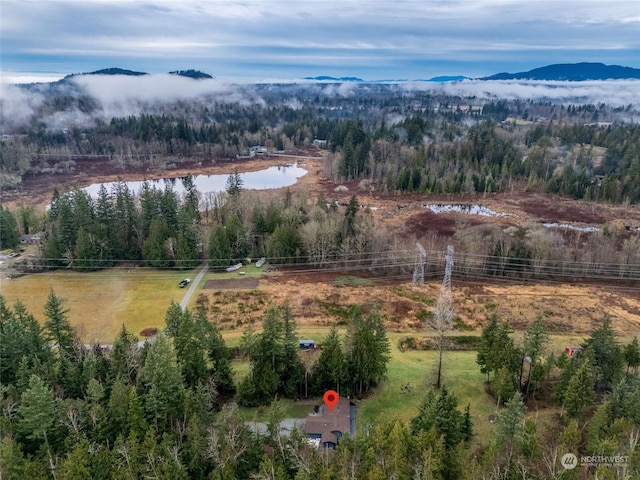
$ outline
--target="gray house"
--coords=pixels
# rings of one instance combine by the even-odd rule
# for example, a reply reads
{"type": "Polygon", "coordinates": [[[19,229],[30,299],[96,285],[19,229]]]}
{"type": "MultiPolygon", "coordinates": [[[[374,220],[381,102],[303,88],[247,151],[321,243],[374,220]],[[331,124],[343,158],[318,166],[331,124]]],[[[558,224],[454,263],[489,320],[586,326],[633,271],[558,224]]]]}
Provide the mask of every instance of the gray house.
{"type": "Polygon", "coordinates": [[[308,437],[316,443],[318,447],[331,448],[335,448],[344,435],[348,435],[355,436],[356,428],[356,406],[348,399],[341,397],[338,402],[334,407],[332,412],[330,412],[328,406],[324,404],[319,407],[318,412],[307,416],[305,424],[305,430],[308,437]]]}

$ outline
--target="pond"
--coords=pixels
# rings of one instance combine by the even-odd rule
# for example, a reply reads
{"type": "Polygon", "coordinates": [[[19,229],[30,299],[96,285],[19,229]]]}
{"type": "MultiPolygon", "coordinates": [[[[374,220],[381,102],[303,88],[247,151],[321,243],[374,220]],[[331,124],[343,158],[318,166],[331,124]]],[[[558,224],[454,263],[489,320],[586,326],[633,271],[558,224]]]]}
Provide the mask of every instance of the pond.
{"type": "Polygon", "coordinates": [[[428,204],[422,206],[437,214],[443,213],[454,212],[487,217],[499,217],[510,216],[506,213],[501,213],[479,204],[474,205],[468,204],[428,204]]]}
{"type": "MultiPolygon", "coordinates": [[[[258,171],[240,173],[244,189],[252,189],[257,190],[288,187],[295,184],[297,180],[308,172],[296,164],[288,164],[280,166],[274,166],[258,171]]],[[[224,191],[230,174],[220,174],[218,175],[193,175],[194,185],[201,194],[224,191]]],[[[93,184],[83,189],[92,197],[96,199],[101,185],[105,186],[108,192],[112,191],[113,186],[118,183],[126,184],[129,190],[135,193],[139,193],[145,181],[127,181],[125,182],[109,182],[93,184]]],[[[168,185],[178,194],[182,194],[185,190],[180,177],[174,178],[151,179],[147,180],[152,187],[163,189],[168,185]]]]}
{"type": "Polygon", "coordinates": [[[568,230],[572,230],[584,232],[596,232],[600,230],[600,227],[590,226],[582,226],[565,223],[550,222],[547,222],[542,225],[547,228],[559,228],[568,230]]]}

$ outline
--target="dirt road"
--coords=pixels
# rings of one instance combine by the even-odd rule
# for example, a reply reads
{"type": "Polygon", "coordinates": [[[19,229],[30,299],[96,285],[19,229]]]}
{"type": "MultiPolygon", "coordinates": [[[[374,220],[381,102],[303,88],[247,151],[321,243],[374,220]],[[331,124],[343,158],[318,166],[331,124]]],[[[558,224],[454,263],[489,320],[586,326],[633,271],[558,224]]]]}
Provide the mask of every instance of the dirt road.
{"type": "Polygon", "coordinates": [[[180,303],[180,307],[184,310],[188,304],[196,289],[197,289],[200,282],[208,270],[209,266],[206,263],[201,270],[197,275],[191,284],[188,290],[180,303]]]}

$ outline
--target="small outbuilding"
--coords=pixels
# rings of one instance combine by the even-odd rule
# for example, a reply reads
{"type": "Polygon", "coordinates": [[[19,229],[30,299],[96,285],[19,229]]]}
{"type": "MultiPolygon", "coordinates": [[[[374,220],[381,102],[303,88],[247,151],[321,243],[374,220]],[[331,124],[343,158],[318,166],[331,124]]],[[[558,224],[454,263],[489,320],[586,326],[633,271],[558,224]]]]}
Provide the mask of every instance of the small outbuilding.
{"type": "Polygon", "coordinates": [[[301,350],[307,350],[314,349],[315,347],[315,341],[310,339],[306,339],[308,340],[300,340],[299,342],[299,346],[301,350]]]}
{"type": "Polygon", "coordinates": [[[566,352],[568,356],[571,356],[578,353],[582,351],[582,347],[578,346],[569,346],[567,347],[566,348],[566,352]]]}

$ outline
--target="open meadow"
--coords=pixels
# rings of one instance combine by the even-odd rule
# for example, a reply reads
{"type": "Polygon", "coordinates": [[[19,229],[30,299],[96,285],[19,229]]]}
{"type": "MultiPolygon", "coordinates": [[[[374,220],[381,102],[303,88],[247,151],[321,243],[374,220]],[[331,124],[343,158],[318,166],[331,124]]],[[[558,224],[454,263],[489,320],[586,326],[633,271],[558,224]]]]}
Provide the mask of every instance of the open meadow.
{"type": "Polygon", "coordinates": [[[110,343],[124,324],[134,335],[139,335],[144,328],[163,327],[165,312],[172,301],[180,302],[186,290],[178,288],[179,281],[186,277],[194,278],[197,271],[168,272],[139,268],[130,269],[111,269],[85,273],[61,270],[45,273],[21,276],[10,280],[0,279],[0,291],[10,305],[18,299],[22,301],[30,312],[42,323],[44,317],[43,308],[51,289],[62,299],[64,307],[68,309],[69,320],[85,343],[110,343]]]}

